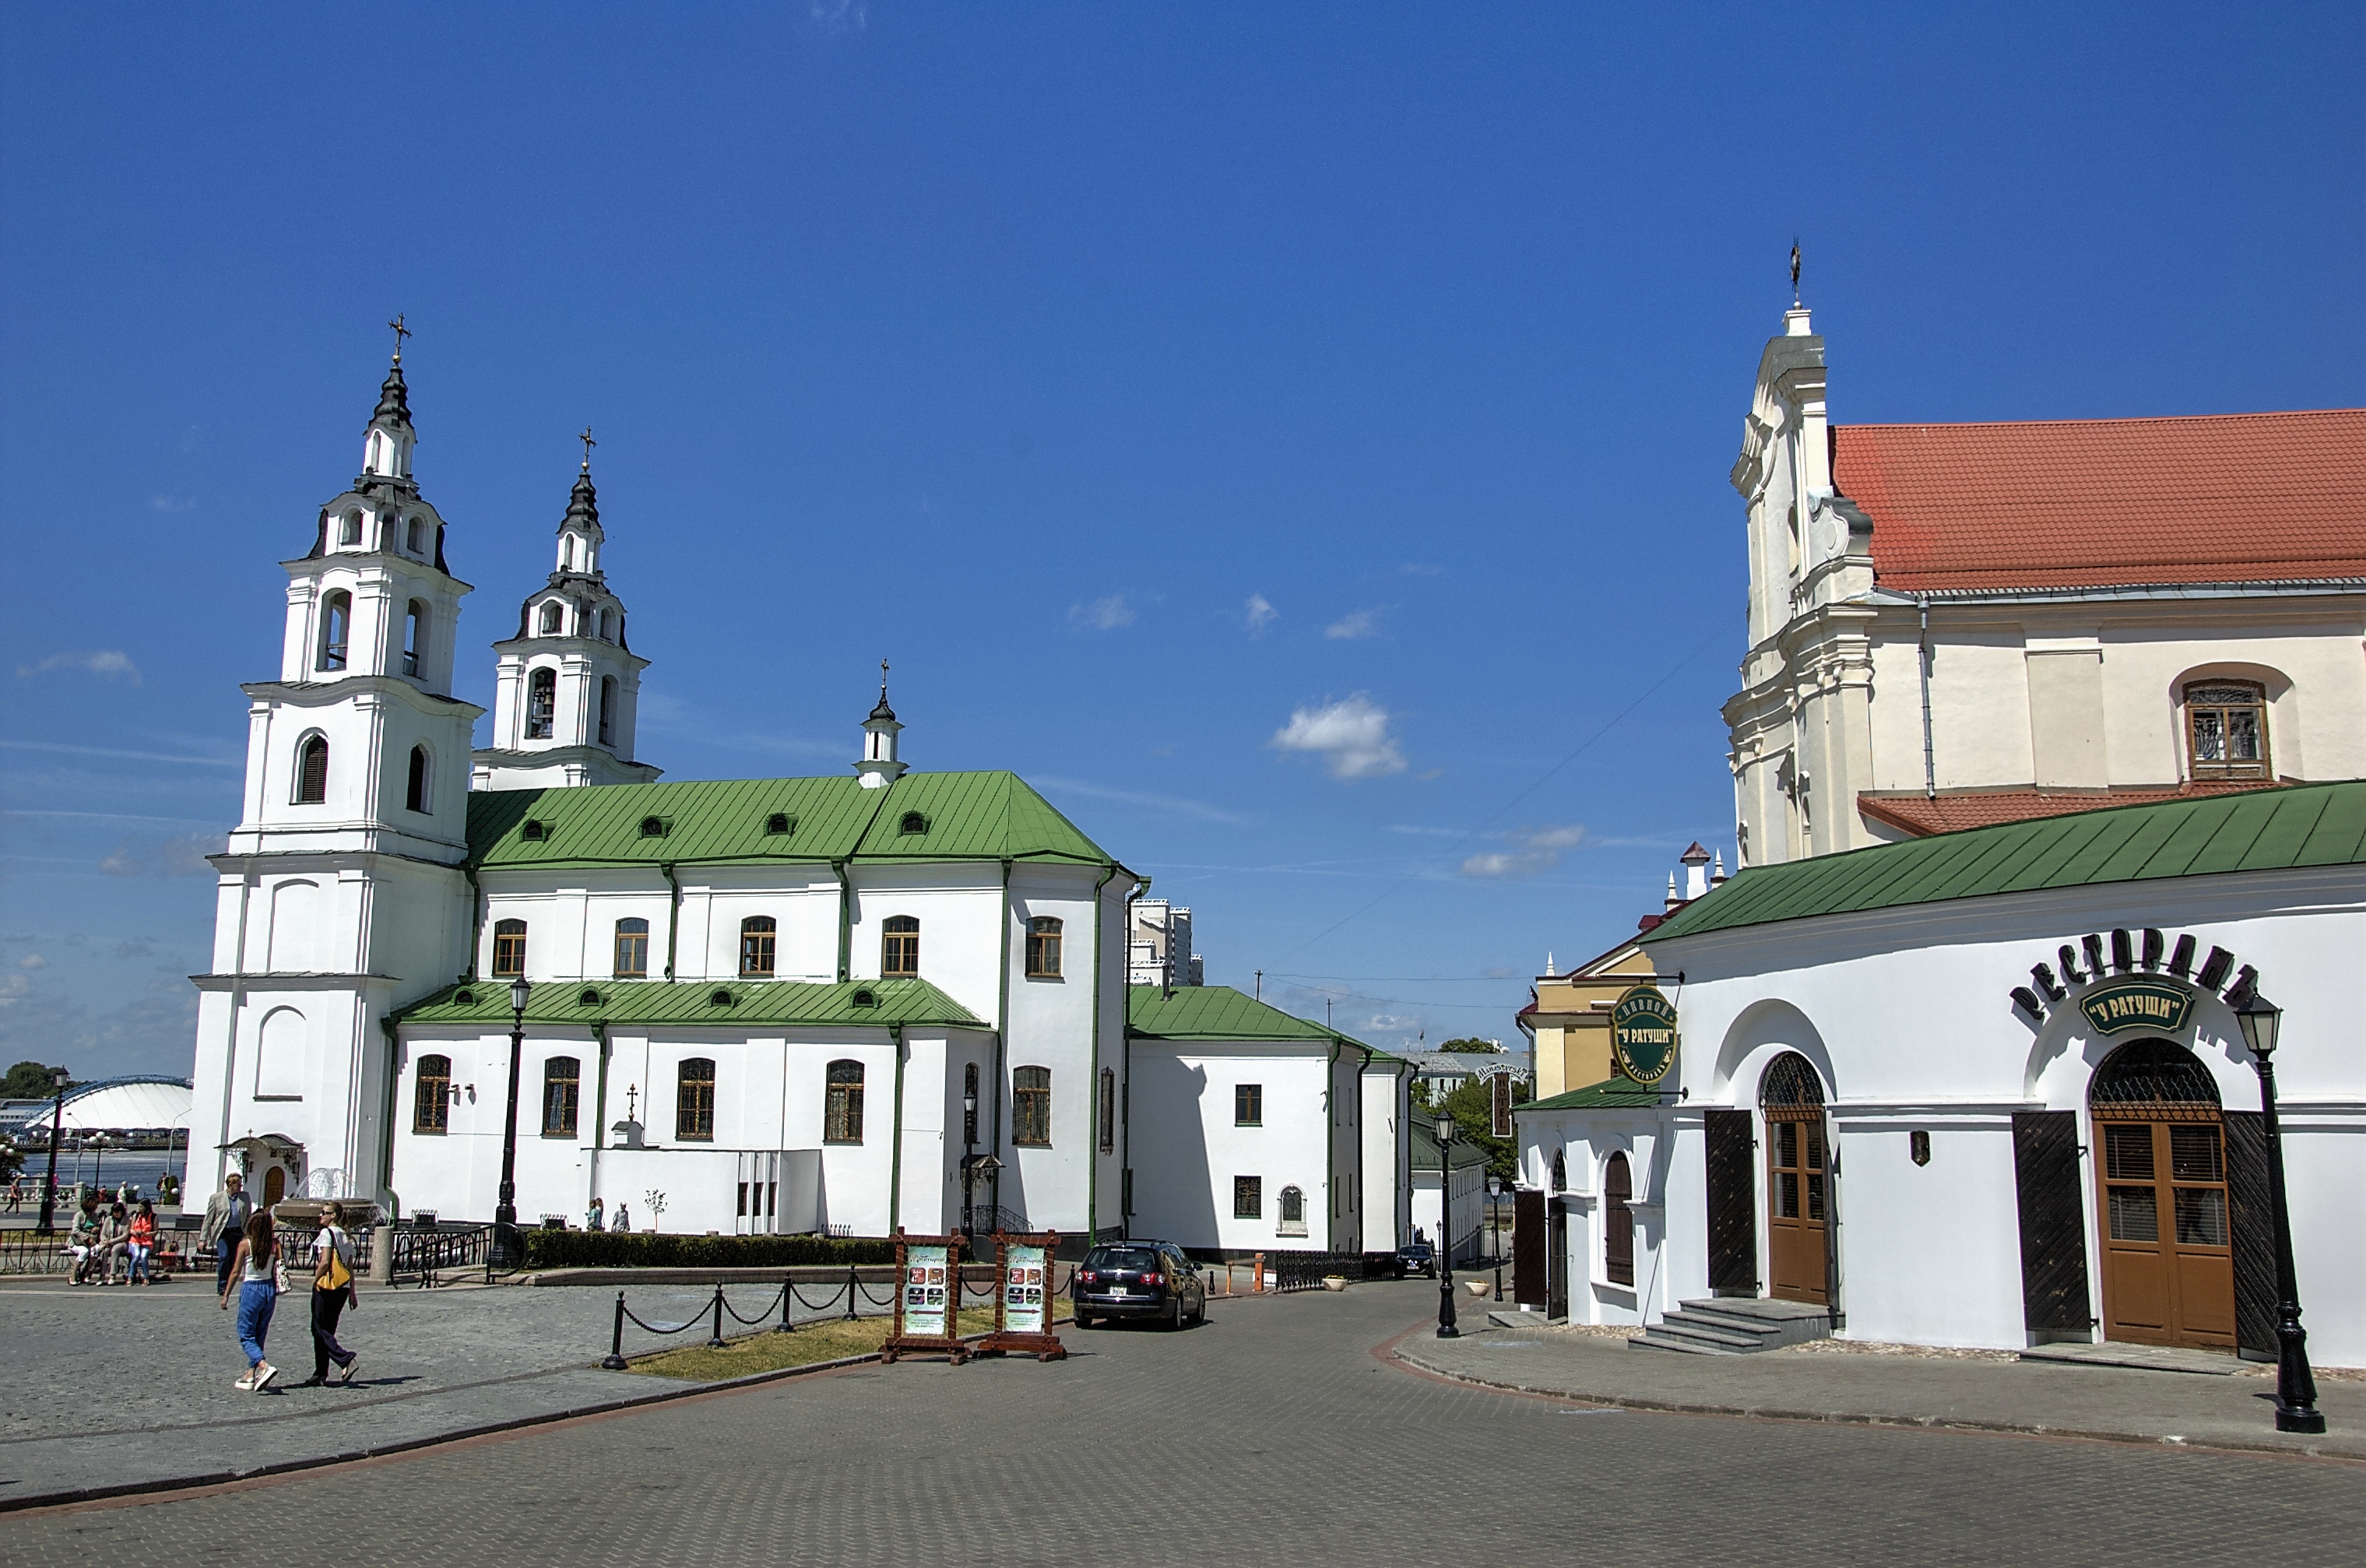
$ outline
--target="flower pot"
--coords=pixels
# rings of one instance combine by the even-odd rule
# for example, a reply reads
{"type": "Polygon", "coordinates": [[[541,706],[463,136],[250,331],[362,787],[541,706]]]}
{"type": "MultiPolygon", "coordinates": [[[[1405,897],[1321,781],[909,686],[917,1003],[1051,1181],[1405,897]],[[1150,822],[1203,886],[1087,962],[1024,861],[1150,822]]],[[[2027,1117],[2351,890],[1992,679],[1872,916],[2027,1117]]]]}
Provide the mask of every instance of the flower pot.
{"type": "Polygon", "coordinates": [[[1484,1298],[1492,1289],[1491,1281],[1484,1280],[1466,1280],[1463,1283],[1470,1295],[1475,1299],[1484,1298]]]}
{"type": "Polygon", "coordinates": [[[1324,1277],[1322,1282],[1324,1290],[1335,1292],[1343,1292],[1346,1287],[1347,1281],[1344,1276],[1334,1275],[1324,1277]]]}

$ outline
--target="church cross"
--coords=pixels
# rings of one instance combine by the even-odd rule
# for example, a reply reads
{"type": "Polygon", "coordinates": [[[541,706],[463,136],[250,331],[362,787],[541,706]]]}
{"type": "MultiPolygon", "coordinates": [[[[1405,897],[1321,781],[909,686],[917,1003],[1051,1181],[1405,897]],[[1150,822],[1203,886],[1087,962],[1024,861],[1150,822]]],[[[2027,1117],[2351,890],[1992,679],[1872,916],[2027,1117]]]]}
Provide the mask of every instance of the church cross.
{"type": "Polygon", "coordinates": [[[887,693],[889,664],[887,660],[883,659],[881,662],[882,677],[882,696],[884,701],[887,693]]]}
{"type": "Polygon", "coordinates": [[[628,1097],[627,1120],[634,1120],[636,1112],[637,1091],[637,1085],[629,1088],[627,1093],[628,1097]]]}
{"type": "Polygon", "coordinates": [[[395,334],[394,359],[399,363],[401,356],[403,340],[410,335],[413,335],[404,323],[406,319],[403,313],[400,314],[387,324],[395,334]]]}
{"type": "Polygon", "coordinates": [[[596,444],[591,428],[588,424],[579,437],[584,447],[583,466],[587,472],[592,450],[596,444]]]}
{"type": "Polygon", "coordinates": [[[1798,243],[1796,237],[1789,257],[1790,278],[1794,290],[1794,304],[1796,309],[1800,303],[1799,288],[1801,269],[1801,254],[1798,243]]]}

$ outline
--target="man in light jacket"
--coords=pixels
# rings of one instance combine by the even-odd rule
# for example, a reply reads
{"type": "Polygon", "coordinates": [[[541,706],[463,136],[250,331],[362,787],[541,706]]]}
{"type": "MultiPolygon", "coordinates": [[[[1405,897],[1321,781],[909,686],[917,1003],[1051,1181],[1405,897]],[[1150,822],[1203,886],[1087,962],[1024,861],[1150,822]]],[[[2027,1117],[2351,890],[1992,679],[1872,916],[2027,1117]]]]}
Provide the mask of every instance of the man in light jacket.
{"type": "Polygon", "coordinates": [[[238,1238],[254,1206],[242,1190],[242,1176],[235,1170],[227,1174],[222,1187],[210,1197],[199,1233],[199,1247],[212,1246],[217,1253],[217,1294],[226,1294],[229,1289],[229,1277],[238,1238]]]}

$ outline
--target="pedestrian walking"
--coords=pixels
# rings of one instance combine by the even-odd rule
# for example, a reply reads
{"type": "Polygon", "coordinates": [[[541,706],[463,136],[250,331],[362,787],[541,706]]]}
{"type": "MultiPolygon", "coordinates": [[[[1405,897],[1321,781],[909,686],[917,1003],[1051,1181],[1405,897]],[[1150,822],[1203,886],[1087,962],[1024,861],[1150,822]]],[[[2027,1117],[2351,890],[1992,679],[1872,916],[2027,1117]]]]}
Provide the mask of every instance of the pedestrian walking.
{"type": "Polygon", "coordinates": [[[342,1208],[333,1202],[327,1206],[313,1244],[314,1279],[310,1301],[310,1321],[315,1365],[311,1377],[299,1386],[321,1386],[326,1382],[332,1363],[340,1368],[339,1384],[351,1384],[357,1363],[357,1354],[341,1346],[335,1334],[341,1314],[348,1306],[357,1304],[354,1268],[355,1255],[350,1236],[342,1227],[342,1208]]]}
{"type": "Polygon", "coordinates": [[[198,1247],[212,1247],[217,1254],[217,1293],[227,1296],[231,1285],[232,1260],[237,1242],[254,1207],[243,1190],[242,1174],[233,1170],[225,1176],[222,1186],[208,1199],[206,1213],[198,1234],[198,1247]]]}
{"type": "Polygon", "coordinates": [[[603,1200],[596,1196],[591,1199],[585,1223],[586,1231],[596,1233],[605,1230],[605,1224],[603,1200]]]}
{"type": "MultiPolygon", "coordinates": [[[[248,1371],[233,1383],[239,1390],[260,1393],[277,1374],[277,1369],[265,1359],[265,1348],[279,1287],[276,1240],[269,1213],[255,1209],[247,1215],[242,1235],[231,1256],[239,1281],[239,1305],[236,1321],[239,1342],[248,1359],[248,1371]]],[[[220,1300],[223,1311],[229,1309],[231,1292],[226,1285],[220,1300]]]]}
{"type": "Polygon", "coordinates": [[[130,1284],[152,1285],[154,1280],[149,1266],[155,1246],[156,1222],[152,1201],[142,1201],[130,1222],[130,1284]]]}
{"type": "Polygon", "coordinates": [[[9,1212],[15,1213],[19,1211],[24,1198],[25,1190],[23,1179],[20,1176],[11,1179],[8,1193],[9,1212]]]}

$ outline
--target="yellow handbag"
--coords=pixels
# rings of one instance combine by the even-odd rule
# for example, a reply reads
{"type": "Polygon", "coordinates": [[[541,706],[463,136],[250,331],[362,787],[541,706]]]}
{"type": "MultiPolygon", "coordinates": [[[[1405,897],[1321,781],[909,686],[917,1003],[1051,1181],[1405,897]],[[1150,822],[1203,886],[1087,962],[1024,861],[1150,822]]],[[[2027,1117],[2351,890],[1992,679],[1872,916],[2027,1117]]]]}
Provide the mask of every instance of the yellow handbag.
{"type": "Polygon", "coordinates": [[[340,1248],[332,1242],[316,1275],[316,1289],[332,1292],[344,1290],[351,1284],[354,1277],[351,1271],[344,1263],[340,1248]]]}

